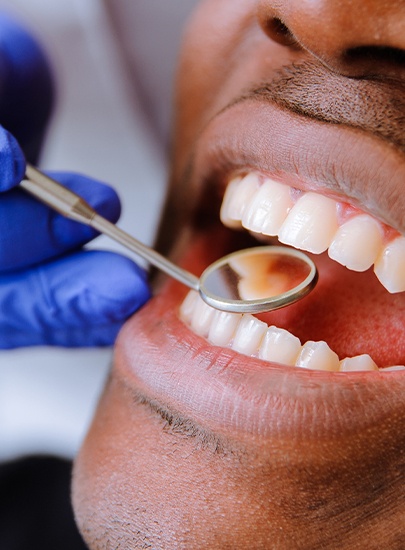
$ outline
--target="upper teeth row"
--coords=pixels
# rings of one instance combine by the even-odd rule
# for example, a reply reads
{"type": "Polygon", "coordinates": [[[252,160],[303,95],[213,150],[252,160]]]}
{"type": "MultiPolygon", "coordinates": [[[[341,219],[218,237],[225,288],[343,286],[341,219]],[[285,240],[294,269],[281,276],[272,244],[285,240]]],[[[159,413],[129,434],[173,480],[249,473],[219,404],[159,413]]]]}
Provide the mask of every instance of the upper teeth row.
{"type": "MultiPolygon", "coordinates": [[[[236,351],[245,355],[258,357],[266,361],[315,370],[338,371],[346,372],[351,371],[367,371],[378,370],[377,366],[370,356],[366,354],[344,359],[340,362],[338,355],[323,341],[314,342],[309,340],[302,346],[299,339],[286,330],[270,326],[249,314],[241,314],[229,313],[217,310],[207,305],[195,291],[190,291],[183,303],[180,310],[181,317],[192,329],[197,334],[205,338],[214,345],[231,348],[236,351]]],[[[405,369],[405,366],[399,365],[381,369],[385,372],[405,369]]]]}
{"type": "Polygon", "coordinates": [[[289,186],[251,172],[245,176],[236,176],[227,186],[221,209],[221,219],[224,224],[233,227],[242,226],[251,231],[271,236],[277,236],[282,243],[314,253],[318,254],[328,250],[329,257],[350,269],[356,271],[365,271],[374,264],[374,270],[379,280],[388,291],[392,293],[405,291],[405,236],[397,236],[389,242],[384,242],[384,226],[370,215],[358,213],[343,222],[339,219],[339,210],[342,210],[342,203],[312,192],[304,192],[297,195],[297,191],[289,186]]]}

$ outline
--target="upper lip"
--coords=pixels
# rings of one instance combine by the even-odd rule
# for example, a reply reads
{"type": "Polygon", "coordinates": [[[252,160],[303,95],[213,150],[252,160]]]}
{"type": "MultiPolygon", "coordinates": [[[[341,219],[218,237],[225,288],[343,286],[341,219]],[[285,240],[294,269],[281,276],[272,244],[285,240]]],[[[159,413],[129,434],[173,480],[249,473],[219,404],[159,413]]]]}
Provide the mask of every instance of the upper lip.
{"type": "Polygon", "coordinates": [[[199,136],[193,157],[191,182],[194,186],[203,188],[213,183],[225,186],[232,172],[244,170],[254,170],[279,178],[291,186],[306,190],[313,190],[352,204],[373,215],[405,235],[405,196],[403,189],[405,178],[405,156],[391,144],[362,130],[342,125],[315,121],[303,116],[298,116],[262,97],[254,98],[248,97],[230,105],[215,116],[199,136]]]}

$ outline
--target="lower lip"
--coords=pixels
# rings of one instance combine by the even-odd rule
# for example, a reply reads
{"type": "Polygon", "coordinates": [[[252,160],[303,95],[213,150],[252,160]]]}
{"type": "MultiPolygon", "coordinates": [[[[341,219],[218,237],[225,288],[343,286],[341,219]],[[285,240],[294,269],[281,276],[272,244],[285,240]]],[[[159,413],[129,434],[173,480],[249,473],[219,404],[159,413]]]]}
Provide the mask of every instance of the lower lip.
{"type": "MultiPolygon", "coordinates": [[[[178,309],[187,291],[177,283],[169,282],[154,299],[127,323],[120,335],[116,349],[115,363],[116,373],[124,378],[126,384],[202,425],[219,433],[234,430],[264,437],[319,438],[337,430],[341,433],[354,430],[364,430],[372,423],[391,416],[405,418],[405,377],[402,372],[342,373],[321,372],[282,366],[243,356],[229,349],[214,347],[191,332],[178,318],[178,309]]],[[[207,264],[207,248],[197,241],[193,241],[193,263],[196,273],[207,264]],[[203,265],[196,265],[196,257],[203,265]]]]}

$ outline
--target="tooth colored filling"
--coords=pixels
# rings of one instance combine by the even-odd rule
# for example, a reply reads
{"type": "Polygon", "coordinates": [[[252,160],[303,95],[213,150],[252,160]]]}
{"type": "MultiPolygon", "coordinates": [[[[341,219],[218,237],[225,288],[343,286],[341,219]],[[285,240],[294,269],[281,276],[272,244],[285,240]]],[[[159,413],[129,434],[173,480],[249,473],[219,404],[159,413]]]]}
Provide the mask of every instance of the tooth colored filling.
{"type": "Polygon", "coordinates": [[[238,176],[231,180],[226,190],[221,210],[221,221],[230,228],[243,227],[259,235],[277,236],[281,242],[312,253],[321,253],[327,250],[330,258],[354,271],[365,271],[374,265],[374,270],[380,282],[391,293],[405,292],[405,236],[398,235],[388,243],[384,241],[385,227],[382,223],[368,215],[355,211],[350,219],[344,220],[339,214],[346,206],[334,200],[312,192],[299,192],[295,189],[252,172],[243,177],[238,176]]]}
{"type": "Polygon", "coordinates": [[[404,370],[405,366],[399,365],[379,369],[370,356],[365,354],[340,360],[336,353],[323,341],[315,342],[309,341],[302,345],[298,338],[287,331],[273,326],[269,327],[263,322],[251,315],[222,312],[206,305],[196,291],[190,291],[180,308],[180,317],[198,335],[205,338],[213,345],[230,348],[244,355],[256,357],[268,362],[274,362],[289,366],[315,370],[319,370],[339,372],[370,371],[380,370],[382,372],[404,370]]]}

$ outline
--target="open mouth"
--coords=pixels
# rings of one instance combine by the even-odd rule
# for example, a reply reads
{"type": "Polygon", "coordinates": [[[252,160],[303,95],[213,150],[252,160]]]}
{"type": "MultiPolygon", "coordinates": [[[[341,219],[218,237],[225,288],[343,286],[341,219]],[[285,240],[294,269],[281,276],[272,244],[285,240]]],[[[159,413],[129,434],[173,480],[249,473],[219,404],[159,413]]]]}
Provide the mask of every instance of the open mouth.
{"type": "MultiPolygon", "coordinates": [[[[224,225],[234,228],[245,228],[258,237],[278,237],[278,242],[316,254],[327,252],[329,257],[353,271],[364,272],[374,267],[375,274],[385,289],[391,293],[405,292],[405,238],[395,231],[371,216],[345,204],[312,192],[304,192],[254,172],[232,178],[227,187],[221,209],[221,219],[224,225]]],[[[306,341],[303,345],[297,337],[287,330],[274,326],[269,327],[266,322],[251,315],[220,312],[204,303],[195,291],[191,291],[181,306],[181,317],[195,333],[205,338],[214,345],[228,347],[242,354],[286,365],[318,370],[339,371],[378,370],[378,365],[366,351],[358,356],[340,358],[325,341],[306,341]]],[[[403,365],[384,366],[384,372],[405,369],[403,365]]]]}
{"type": "Polygon", "coordinates": [[[317,265],[319,279],[315,289],[301,300],[282,309],[258,315],[237,315],[214,310],[190,293],[177,281],[165,280],[156,296],[124,326],[116,345],[115,373],[132,389],[214,433],[235,433],[264,438],[290,437],[301,443],[335,433],[359,434],[386,419],[397,419],[402,434],[405,360],[405,291],[399,291],[403,282],[403,254],[387,252],[402,247],[405,228],[403,217],[405,165],[403,155],[381,141],[350,130],[300,119],[273,106],[250,104],[233,106],[214,117],[197,139],[191,167],[177,166],[184,179],[175,174],[176,192],[167,220],[183,226],[181,236],[169,228],[176,241],[172,256],[181,266],[199,276],[210,263],[233,251],[280,238],[286,241],[294,231],[282,231],[298,210],[303,223],[294,247],[313,250],[315,241],[318,253],[307,252],[317,265]],[[330,258],[327,252],[338,234],[337,242],[350,241],[341,247],[339,259],[353,257],[361,271],[355,271],[330,258]],[[285,219],[271,220],[269,195],[285,202],[285,219]],[[400,266],[384,273],[384,261],[400,266]],[[351,237],[339,236],[350,221],[351,237]],[[334,228],[325,240],[326,227],[334,228]],[[190,204],[182,192],[196,202],[190,204]],[[371,233],[364,238],[364,227],[371,233]],[[361,255],[352,252],[361,247],[361,255]]]}
{"type": "Polygon", "coordinates": [[[281,169],[275,170],[274,177],[265,170],[247,168],[242,165],[228,172],[220,214],[222,224],[233,229],[247,231],[261,242],[283,244],[311,253],[320,273],[318,288],[300,304],[289,306],[283,311],[255,316],[220,312],[208,306],[193,291],[187,296],[180,309],[181,318],[195,334],[204,338],[212,345],[229,348],[241,354],[290,367],[341,372],[364,371],[379,371],[388,372],[405,370],[405,237],[397,230],[359,207],[360,202],[323,190],[291,185],[281,169]]]}

